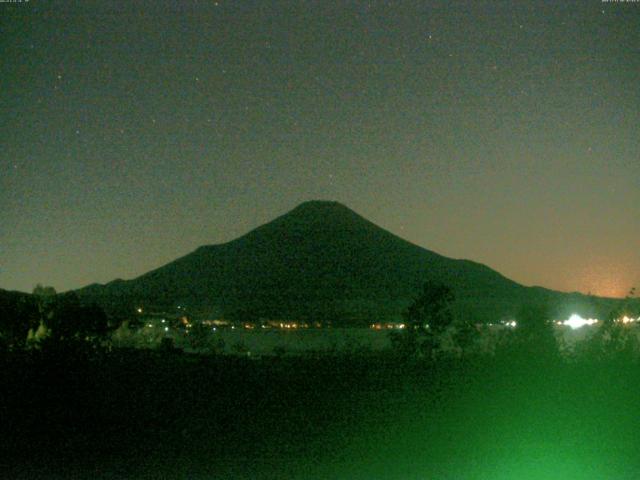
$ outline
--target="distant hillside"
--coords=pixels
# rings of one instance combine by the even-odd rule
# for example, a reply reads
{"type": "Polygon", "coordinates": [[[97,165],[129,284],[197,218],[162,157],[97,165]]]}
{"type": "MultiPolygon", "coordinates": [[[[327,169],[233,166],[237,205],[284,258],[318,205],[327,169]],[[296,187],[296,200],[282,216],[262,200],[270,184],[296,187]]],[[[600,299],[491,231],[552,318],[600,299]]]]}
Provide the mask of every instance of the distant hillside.
{"type": "Polygon", "coordinates": [[[406,241],[375,225],[337,202],[311,201],[300,205],[288,213],[228,243],[201,247],[185,256],[132,280],[117,280],[104,285],[93,284],[78,291],[81,296],[110,309],[118,306],[140,304],[174,307],[180,304],[229,317],[253,318],[257,317],[332,320],[336,322],[368,322],[381,319],[397,319],[426,279],[451,285],[457,296],[456,313],[482,321],[495,321],[512,316],[522,304],[545,302],[552,304],[560,315],[578,309],[586,313],[590,307],[586,297],[579,294],[565,294],[537,287],[523,287],[485,266],[471,261],[450,259],[406,241]]]}

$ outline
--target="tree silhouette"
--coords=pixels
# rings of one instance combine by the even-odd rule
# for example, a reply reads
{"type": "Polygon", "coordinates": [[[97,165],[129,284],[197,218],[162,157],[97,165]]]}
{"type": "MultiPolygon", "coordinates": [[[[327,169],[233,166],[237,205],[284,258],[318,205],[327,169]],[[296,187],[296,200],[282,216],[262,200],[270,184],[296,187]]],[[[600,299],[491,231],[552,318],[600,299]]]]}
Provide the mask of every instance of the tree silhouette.
{"type": "Polygon", "coordinates": [[[28,336],[29,331],[34,331],[38,328],[40,316],[37,304],[33,296],[25,293],[0,291],[0,343],[9,348],[22,348],[28,336]]]}
{"type": "Polygon", "coordinates": [[[53,287],[45,287],[39,284],[33,289],[33,295],[36,300],[40,322],[40,329],[46,329],[50,342],[73,341],[92,341],[103,337],[108,332],[108,320],[103,310],[95,305],[83,305],[75,291],[58,295],[53,287]]]}
{"type": "Polygon", "coordinates": [[[538,359],[548,359],[557,357],[559,351],[549,308],[546,304],[524,304],[519,310],[515,316],[516,322],[516,326],[507,338],[508,346],[511,353],[519,356],[523,356],[526,361],[530,361],[538,359]]]}
{"type": "Polygon", "coordinates": [[[410,355],[425,355],[430,357],[441,335],[453,322],[454,318],[451,306],[455,298],[451,288],[444,284],[432,282],[425,282],[420,293],[409,306],[403,314],[405,328],[403,333],[392,337],[392,341],[395,347],[404,353],[410,355]]]}
{"type": "Polygon", "coordinates": [[[453,323],[453,314],[451,309],[451,305],[455,298],[451,288],[441,283],[427,282],[423,286],[421,293],[408,308],[404,314],[405,324],[408,329],[422,331],[429,331],[435,334],[440,334],[453,323]]]}
{"type": "Polygon", "coordinates": [[[57,293],[54,287],[48,286],[44,286],[41,284],[37,284],[34,288],[32,292],[37,304],[40,317],[40,323],[44,324],[47,319],[51,317],[52,313],[52,307],[55,302],[57,293]]]}
{"type": "Polygon", "coordinates": [[[632,360],[637,358],[640,353],[640,343],[632,327],[621,322],[624,316],[634,316],[638,311],[637,303],[633,303],[636,292],[635,286],[629,292],[623,301],[615,308],[607,312],[601,319],[594,332],[584,343],[579,352],[583,356],[591,360],[615,359],[622,360],[632,360]]]}

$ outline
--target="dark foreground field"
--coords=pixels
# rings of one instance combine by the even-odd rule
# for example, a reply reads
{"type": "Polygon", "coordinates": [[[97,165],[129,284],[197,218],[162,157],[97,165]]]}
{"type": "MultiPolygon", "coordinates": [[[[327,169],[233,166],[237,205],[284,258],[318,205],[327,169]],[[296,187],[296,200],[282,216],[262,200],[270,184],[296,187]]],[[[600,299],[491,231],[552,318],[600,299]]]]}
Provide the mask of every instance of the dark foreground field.
{"type": "Polygon", "coordinates": [[[197,357],[174,353],[120,352],[88,356],[81,354],[14,354],[2,356],[0,415],[1,474],[3,478],[50,478],[307,479],[575,479],[636,479],[640,470],[640,368],[630,363],[571,364],[541,361],[527,362],[504,358],[441,361],[436,364],[410,363],[384,356],[296,359],[253,360],[224,357],[197,357]]]}

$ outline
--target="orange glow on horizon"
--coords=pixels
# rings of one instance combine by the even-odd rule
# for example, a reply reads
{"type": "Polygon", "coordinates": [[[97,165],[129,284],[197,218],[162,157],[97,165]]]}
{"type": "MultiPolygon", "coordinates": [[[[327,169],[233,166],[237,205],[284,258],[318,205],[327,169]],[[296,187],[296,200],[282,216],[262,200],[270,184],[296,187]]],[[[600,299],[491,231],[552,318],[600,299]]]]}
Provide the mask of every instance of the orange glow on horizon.
{"type": "Polygon", "coordinates": [[[577,272],[578,282],[576,286],[578,291],[604,297],[623,298],[628,295],[632,287],[636,286],[633,279],[633,274],[627,266],[620,265],[611,260],[603,259],[599,261],[593,261],[589,266],[584,268],[582,272],[577,272]]]}

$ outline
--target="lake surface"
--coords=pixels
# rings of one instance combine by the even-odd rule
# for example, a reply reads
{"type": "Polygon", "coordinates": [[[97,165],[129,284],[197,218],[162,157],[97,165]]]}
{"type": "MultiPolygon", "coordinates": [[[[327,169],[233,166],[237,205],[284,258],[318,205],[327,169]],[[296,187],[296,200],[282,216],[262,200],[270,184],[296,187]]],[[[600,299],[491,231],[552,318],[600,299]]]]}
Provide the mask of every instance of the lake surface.
{"type": "MultiPolygon", "coordinates": [[[[253,355],[292,354],[301,354],[313,352],[324,353],[341,353],[356,352],[364,350],[375,351],[380,351],[391,347],[390,331],[380,331],[364,328],[301,329],[256,329],[252,330],[239,328],[233,329],[225,328],[212,331],[207,339],[205,348],[213,348],[224,353],[249,353],[253,355]]],[[[189,339],[179,335],[176,339],[176,345],[190,350],[189,339]]]]}

